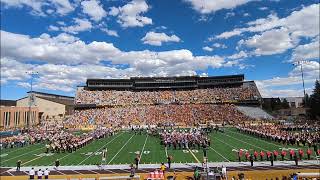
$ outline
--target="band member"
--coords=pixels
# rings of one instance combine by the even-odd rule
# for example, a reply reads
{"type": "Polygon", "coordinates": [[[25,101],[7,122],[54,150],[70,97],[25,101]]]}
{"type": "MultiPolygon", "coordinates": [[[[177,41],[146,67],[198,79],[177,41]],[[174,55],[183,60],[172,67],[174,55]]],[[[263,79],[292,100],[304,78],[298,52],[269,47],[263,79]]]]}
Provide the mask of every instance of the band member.
{"type": "Polygon", "coordinates": [[[49,171],[47,167],[46,170],[44,172],[45,179],[48,179],[50,171],[49,171]]]}
{"type": "Polygon", "coordinates": [[[273,154],[274,156],[274,160],[277,161],[278,151],[274,150],[273,154]]]}
{"type": "Polygon", "coordinates": [[[310,157],[312,153],[312,150],[308,148],[307,152],[308,160],[310,160],[310,157]]]}
{"type": "Polygon", "coordinates": [[[295,153],[293,149],[290,149],[289,154],[290,152],[290,160],[293,160],[293,157],[295,153]]]}
{"type": "Polygon", "coordinates": [[[42,179],[42,177],[43,173],[41,169],[40,168],[37,172],[38,179],[42,179]]]}
{"type": "Polygon", "coordinates": [[[318,153],[318,148],[316,144],[314,143],[313,145],[314,151],[318,157],[320,153],[319,154],[320,150],[318,153]]]}
{"type": "Polygon", "coordinates": [[[166,167],[162,161],[160,168],[160,172],[161,170],[164,175],[165,173],[166,167]]]}
{"type": "Polygon", "coordinates": [[[273,157],[272,153],[271,153],[269,158],[271,163],[271,166],[273,166],[273,157]]]}
{"type": "Polygon", "coordinates": [[[260,159],[262,162],[265,154],[261,149],[260,154],[260,159]]]}
{"type": "Polygon", "coordinates": [[[135,161],[136,169],[138,169],[138,167],[140,159],[140,155],[137,155],[134,160],[135,161]]]}
{"type": "Polygon", "coordinates": [[[253,156],[254,154],[254,160],[257,161],[258,153],[259,152],[255,151],[254,152],[253,156]]]}
{"type": "Polygon", "coordinates": [[[105,148],[102,152],[102,158],[101,165],[105,165],[106,164],[107,152],[107,148],[105,148]]]}
{"type": "Polygon", "coordinates": [[[169,155],[167,158],[168,166],[169,170],[171,168],[172,156],[169,155]]]}
{"type": "Polygon", "coordinates": [[[204,157],[207,157],[207,144],[205,143],[204,142],[202,148],[203,146],[203,151],[204,157]]]}
{"type": "Polygon", "coordinates": [[[298,166],[298,158],[296,153],[294,153],[294,157],[295,165],[298,166]]]}
{"type": "Polygon", "coordinates": [[[253,166],[253,155],[251,154],[249,158],[251,163],[251,166],[253,166]]]}
{"type": "Polygon", "coordinates": [[[30,168],[32,169],[29,171],[29,179],[32,180],[34,179],[35,173],[34,168],[30,168]]]}
{"type": "Polygon", "coordinates": [[[270,150],[269,152],[268,150],[266,154],[267,156],[267,161],[270,160],[271,154],[270,150]]]}
{"type": "Polygon", "coordinates": [[[58,169],[59,165],[60,167],[60,163],[59,159],[56,159],[55,164],[56,169],[58,169]]]}
{"type": "Polygon", "coordinates": [[[46,153],[48,153],[50,148],[50,145],[48,144],[45,145],[46,149],[46,153]]]}
{"type": "Polygon", "coordinates": [[[283,149],[281,153],[282,161],[284,161],[284,157],[285,157],[287,152],[284,150],[283,149]]]}
{"type": "Polygon", "coordinates": [[[16,164],[17,164],[17,166],[16,171],[20,171],[21,164],[21,160],[18,160],[16,164]]]}
{"type": "Polygon", "coordinates": [[[249,159],[249,155],[250,157],[249,151],[246,151],[245,156],[247,162],[249,159]]]}
{"type": "Polygon", "coordinates": [[[239,162],[241,162],[241,158],[243,154],[243,150],[241,148],[238,152],[238,158],[239,162]]]}
{"type": "Polygon", "coordinates": [[[298,154],[299,152],[299,159],[302,160],[304,153],[302,149],[299,149],[298,154]]]}

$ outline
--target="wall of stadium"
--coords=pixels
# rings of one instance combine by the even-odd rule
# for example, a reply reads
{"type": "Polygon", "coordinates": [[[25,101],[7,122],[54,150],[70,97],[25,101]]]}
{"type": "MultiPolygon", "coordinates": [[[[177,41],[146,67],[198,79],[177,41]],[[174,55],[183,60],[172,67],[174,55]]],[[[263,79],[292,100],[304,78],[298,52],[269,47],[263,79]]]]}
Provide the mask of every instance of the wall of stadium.
{"type": "MultiPolygon", "coordinates": [[[[34,100],[34,105],[33,103],[32,107],[37,107],[39,108],[39,112],[41,116],[42,119],[64,117],[66,112],[66,105],[54,102],[49,100],[43,99],[40,97],[36,97],[35,95],[34,100]]],[[[28,107],[29,105],[29,99],[30,98],[27,97],[17,100],[17,107],[28,107]]]]}
{"type": "MultiPolygon", "coordinates": [[[[27,107],[16,107],[12,106],[14,107],[0,107],[1,111],[0,120],[0,129],[3,130],[9,129],[26,127],[28,118],[29,118],[29,108],[27,107]]],[[[39,124],[39,119],[38,115],[39,109],[36,107],[32,107],[31,109],[31,113],[30,120],[31,118],[30,125],[31,126],[33,126],[39,124]]]]}

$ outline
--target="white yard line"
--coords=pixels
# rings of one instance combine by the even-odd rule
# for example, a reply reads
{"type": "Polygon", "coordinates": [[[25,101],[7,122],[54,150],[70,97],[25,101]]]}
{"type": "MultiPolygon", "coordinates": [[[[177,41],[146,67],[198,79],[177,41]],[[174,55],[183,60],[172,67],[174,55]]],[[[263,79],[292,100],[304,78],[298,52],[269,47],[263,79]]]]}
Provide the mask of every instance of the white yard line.
{"type": "Polygon", "coordinates": [[[21,164],[21,165],[25,165],[35,160],[42,158],[44,156],[40,156],[35,158],[34,158],[26,162],[21,164]]]}
{"type": "Polygon", "coordinates": [[[197,163],[201,163],[200,162],[198,159],[190,149],[188,147],[188,149],[190,153],[194,158],[197,162],[197,163]]]}
{"type": "Polygon", "coordinates": [[[215,139],[223,143],[224,144],[225,144],[230,147],[235,149],[239,149],[238,148],[234,146],[222,141],[216,137],[215,138],[215,139]]]}
{"type": "Polygon", "coordinates": [[[249,135],[240,133],[238,132],[233,132],[229,130],[225,130],[234,134],[238,134],[243,136],[252,138],[253,139],[258,140],[265,143],[279,147],[283,148],[284,147],[273,143],[268,142],[268,141],[253,137],[249,135]]]}
{"type": "MultiPolygon", "coordinates": [[[[68,153],[68,154],[60,158],[59,159],[58,157],[59,161],[71,155],[72,155],[72,153],[68,153]]],[[[56,163],[49,163],[48,166],[50,165],[54,165],[56,163]]],[[[80,148],[80,150],[81,150],[81,149],[80,148]]],[[[66,163],[66,165],[67,165],[67,164],[66,163]]]]}
{"type": "MultiPolygon", "coordinates": [[[[284,148],[283,146],[275,144],[276,143],[271,143],[266,140],[265,140],[258,138],[253,137],[247,134],[243,134],[238,132],[233,132],[229,130],[225,130],[227,131],[234,134],[238,134],[243,136],[246,137],[250,137],[251,139],[255,139],[261,141],[261,142],[276,146],[282,149],[283,148],[284,148]]],[[[296,146],[287,145],[288,147],[286,148],[291,149],[295,147],[296,146]]],[[[309,157],[313,158],[311,157],[316,157],[312,155],[309,157]]]]}
{"type": "Polygon", "coordinates": [[[139,165],[141,160],[142,158],[143,153],[144,155],[144,149],[148,138],[148,134],[147,136],[144,143],[142,150],[140,154],[139,165]]]}
{"type": "Polygon", "coordinates": [[[208,147],[214,151],[220,156],[229,162],[231,162],[231,161],[217,151],[211,147],[208,147]]]}
{"type": "Polygon", "coordinates": [[[5,171],[8,173],[12,176],[15,176],[9,171],[5,171]]]}
{"type": "Polygon", "coordinates": [[[121,151],[128,143],[134,136],[134,133],[131,137],[131,139],[130,137],[127,141],[115,155],[116,156],[112,156],[114,157],[108,162],[108,166],[113,160],[121,151]]]}
{"type": "Polygon", "coordinates": [[[85,175],[76,170],[71,170],[73,171],[77,173],[78,174],[83,175],[85,175]]]}
{"type": "MultiPolygon", "coordinates": [[[[8,154],[21,150],[25,150],[33,146],[34,145],[26,145],[26,146],[22,148],[20,147],[14,147],[17,149],[10,151],[11,150],[6,150],[10,152],[2,151],[5,149],[1,149],[1,154],[8,154]]],[[[35,146],[38,145],[42,145],[40,144],[35,144],[35,146]]]]}
{"type": "Polygon", "coordinates": [[[166,146],[165,149],[166,157],[168,157],[168,153],[167,148],[166,146]]]}
{"type": "Polygon", "coordinates": [[[247,144],[253,146],[257,148],[259,148],[265,151],[270,151],[259,146],[254,145],[250,143],[247,143],[247,142],[233,137],[229,135],[225,134],[225,136],[227,136],[236,140],[247,144]]]}
{"type": "MultiPolygon", "coordinates": [[[[250,135],[242,134],[238,132],[237,133],[230,131],[228,131],[235,134],[239,134],[243,136],[249,137],[253,139],[257,139],[262,142],[270,144],[278,147],[283,148],[283,146],[282,146],[268,142],[268,141],[257,138],[251,137],[250,135]]],[[[264,150],[265,151],[269,151],[265,149],[258,146],[256,146],[254,145],[243,141],[245,143],[259,148],[264,150]]],[[[295,146],[292,147],[290,144],[288,148],[291,149],[295,146]]],[[[310,157],[312,158],[316,156],[311,155],[310,157]]],[[[239,141],[240,141],[242,140],[239,140],[235,138],[233,138],[239,141]]],[[[230,137],[232,136],[227,135],[230,137]]],[[[287,158],[284,159],[288,160],[287,158]]]]}
{"type": "Polygon", "coordinates": [[[79,165],[86,161],[88,159],[97,152],[98,152],[102,149],[107,145],[112,142],[123,134],[125,133],[122,133],[120,134],[107,143],[101,147],[96,151],[90,155],[82,161],[79,163],[77,164],[79,165]]]}
{"type": "Polygon", "coordinates": [[[27,154],[29,154],[35,151],[42,149],[44,149],[44,147],[42,147],[37,149],[36,149],[32,151],[27,152],[18,156],[16,156],[6,160],[3,160],[2,163],[5,162],[9,161],[13,159],[15,159],[19,157],[23,156],[27,154]]]}
{"type": "Polygon", "coordinates": [[[58,170],[55,171],[59,173],[62,175],[66,175],[66,174],[58,170]]]}

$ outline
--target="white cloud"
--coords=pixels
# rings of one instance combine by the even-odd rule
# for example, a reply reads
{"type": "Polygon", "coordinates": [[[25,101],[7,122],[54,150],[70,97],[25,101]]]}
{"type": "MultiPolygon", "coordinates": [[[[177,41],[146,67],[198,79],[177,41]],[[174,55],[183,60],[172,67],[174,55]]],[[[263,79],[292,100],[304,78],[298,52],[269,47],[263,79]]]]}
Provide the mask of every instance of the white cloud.
{"type": "MultiPolygon", "coordinates": [[[[291,72],[289,72],[287,77],[275,77],[271,79],[256,81],[257,87],[258,85],[259,90],[263,97],[286,97],[303,96],[303,92],[301,75],[300,66],[296,66],[291,72]]],[[[309,95],[313,89],[311,88],[318,77],[320,72],[319,71],[319,63],[315,61],[311,61],[311,62],[303,64],[304,74],[304,79],[306,86],[306,91],[309,95]]]]}
{"type": "Polygon", "coordinates": [[[2,49],[1,57],[11,57],[15,59],[23,61],[32,59],[32,60],[45,62],[52,63],[67,64],[90,63],[96,63],[104,57],[108,57],[113,55],[117,55],[120,51],[116,48],[111,43],[99,42],[92,42],[89,44],[79,40],[76,37],[69,35],[63,33],[58,36],[54,37],[50,37],[48,34],[44,34],[36,38],[32,38],[29,36],[11,33],[5,31],[1,31],[1,51],[2,49]]]}
{"type": "Polygon", "coordinates": [[[170,36],[164,33],[160,33],[154,32],[150,31],[152,32],[148,32],[141,40],[144,44],[148,44],[156,46],[161,46],[163,42],[180,42],[180,38],[178,36],[174,35],[172,35],[170,36]]]}
{"type": "Polygon", "coordinates": [[[149,7],[145,0],[134,0],[121,7],[111,7],[110,10],[109,14],[113,16],[117,16],[118,18],[118,23],[122,25],[120,26],[127,27],[142,27],[149,24],[152,24],[152,19],[142,15],[142,14],[147,12],[149,9],[149,7]]]}
{"type": "MultiPolygon", "coordinates": [[[[282,89],[263,89],[259,88],[259,90],[262,96],[263,97],[267,98],[268,97],[303,97],[303,89],[301,88],[282,89]]],[[[306,89],[306,93],[311,95],[312,89],[306,89]]]]}
{"type": "Polygon", "coordinates": [[[90,0],[88,1],[83,1],[81,2],[82,8],[84,13],[89,15],[90,16],[92,20],[96,21],[96,22],[101,20],[101,19],[107,15],[107,13],[103,8],[99,1],[95,0],[90,0]]]}
{"type": "Polygon", "coordinates": [[[49,0],[51,1],[47,1],[53,3],[56,8],[56,12],[61,15],[65,15],[73,11],[74,11],[75,8],[74,7],[69,1],[70,0],[49,0]]]}
{"type": "Polygon", "coordinates": [[[31,70],[32,65],[24,64],[16,61],[10,58],[4,58],[6,57],[2,58],[1,59],[1,79],[5,82],[12,80],[24,80],[28,78],[29,78],[29,76],[26,72],[30,70],[31,70]]]}
{"type": "Polygon", "coordinates": [[[1,62],[2,66],[1,71],[2,76],[1,83],[6,83],[9,81],[18,81],[17,85],[22,87],[29,88],[30,85],[27,81],[29,80],[30,76],[25,72],[29,70],[36,69],[39,75],[35,79],[33,89],[43,89],[56,90],[68,92],[73,91],[76,86],[82,83],[84,83],[87,78],[95,78],[118,77],[124,74],[131,76],[137,76],[136,72],[131,68],[124,69],[120,69],[116,67],[107,67],[100,65],[66,65],[44,64],[40,65],[32,64],[25,64],[12,59],[5,58],[1,58],[1,62]]]}
{"type": "Polygon", "coordinates": [[[211,46],[217,48],[226,48],[228,47],[224,44],[219,43],[215,43],[211,46]]]}
{"type": "Polygon", "coordinates": [[[74,18],[74,25],[68,26],[66,26],[60,27],[60,30],[64,31],[69,33],[76,34],[79,32],[91,30],[93,27],[91,23],[91,22],[86,19],[84,19],[74,18]]]}
{"type": "Polygon", "coordinates": [[[59,31],[61,29],[59,27],[52,25],[51,24],[48,28],[49,31],[59,31]]]}
{"type": "Polygon", "coordinates": [[[117,32],[118,31],[107,29],[109,28],[101,28],[101,30],[110,36],[112,36],[119,37],[119,36],[117,32]]]}
{"type": "Polygon", "coordinates": [[[38,16],[46,16],[54,13],[55,12],[60,15],[65,15],[71,12],[75,9],[74,5],[69,2],[69,0],[1,0],[1,3],[3,3],[5,8],[20,8],[27,7],[31,9],[31,14],[38,16]],[[50,7],[50,9],[46,8],[50,7]]]}
{"type": "MultiPolygon", "coordinates": [[[[216,37],[216,39],[227,39],[234,36],[239,35],[242,33],[240,30],[235,30],[228,32],[224,32],[217,36],[216,37]]],[[[215,38],[211,38],[211,40],[214,39],[215,39],[215,38]]]]}
{"type": "Polygon", "coordinates": [[[251,15],[248,13],[244,13],[243,16],[246,17],[251,15]]]}
{"type": "Polygon", "coordinates": [[[194,9],[200,13],[205,14],[211,13],[222,9],[232,9],[236,7],[247,3],[253,0],[184,0],[187,2],[191,3],[191,4],[193,8],[194,9]]]}
{"type": "Polygon", "coordinates": [[[17,8],[21,8],[26,7],[31,8],[31,13],[35,15],[44,16],[45,16],[45,14],[42,10],[42,6],[46,5],[44,4],[46,3],[38,0],[1,0],[1,5],[3,2],[5,8],[10,8],[12,7],[17,8]]]}
{"type": "Polygon", "coordinates": [[[211,52],[212,50],[213,52],[213,48],[209,47],[210,46],[206,46],[202,48],[203,50],[211,52]]]}
{"type": "Polygon", "coordinates": [[[230,12],[226,13],[226,14],[224,18],[225,19],[235,16],[235,13],[233,12],[230,12]]]}
{"type": "Polygon", "coordinates": [[[310,60],[320,58],[320,47],[319,36],[316,38],[310,43],[297,46],[293,51],[292,57],[292,61],[306,60],[310,60]]]}
{"type": "MultiPolygon", "coordinates": [[[[307,62],[302,62],[302,69],[303,67],[304,77],[307,79],[315,79],[319,77],[319,63],[315,61],[305,61],[307,62]]],[[[301,76],[301,66],[299,65],[298,64],[289,74],[289,76],[301,76]]]]}
{"type": "Polygon", "coordinates": [[[263,10],[268,10],[268,7],[262,7],[258,8],[260,10],[265,11],[263,10]]]}
{"type": "MultiPolygon", "coordinates": [[[[217,56],[194,56],[191,51],[185,49],[156,52],[147,50],[139,51],[130,51],[128,52],[122,51],[115,47],[110,43],[94,41],[90,43],[86,43],[71,35],[64,33],[54,37],[51,37],[47,34],[43,34],[39,37],[32,38],[29,36],[1,31],[1,40],[2,50],[1,57],[13,59],[19,62],[24,63],[28,60],[38,61],[42,64],[51,64],[71,66],[80,66],[89,67],[89,65],[102,66],[102,61],[110,61],[112,66],[122,65],[126,65],[137,74],[148,76],[190,75],[195,74],[197,70],[205,70],[209,67],[217,68],[225,66],[224,58],[217,56]]],[[[114,78],[119,74],[114,74],[114,78]]]]}
{"type": "Polygon", "coordinates": [[[287,29],[283,28],[279,29],[275,29],[268,31],[264,32],[260,35],[256,35],[243,42],[243,44],[247,46],[247,47],[254,48],[254,54],[259,55],[269,55],[282,53],[291,48],[294,47],[295,42],[292,40],[287,29]]]}
{"type": "Polygon", "coordinates": [[[305,37],[313,37],[319,35],[319,28],[320,24],[319,19],[319,4],[315,4],[302,8],[301,10],[292,12],[290,15],[284,18],[280,19],[274,14],[269,15],[267,18],[262,18],[246,23],[250,27],[242,28],[237,28],[231,31],[223,32],[215,37],[219,39],[224,38],[226,39],[238,35],[240,35],[245,32],[261,32],[275,28],[283,27],[288,29],[288,31],[292,34],[293,38],[297,38],[302,36],[305,37]]]}
{"type": "Polygon", "coordinates": [[[240,59],[245,58],[249,56],[246,52],[242,51],[241,51],[237,53],[227,57],[229,59],[240,59]]]}
{"type": "Polygon", "coordinates": [[[206,46],[202,48],[202,49],[206,51],[210,51],[210,52],[217,48],[223,48],[223,49],[228,47],[224,44],[219,43],[215,43],[210,46],[206,46]]]}

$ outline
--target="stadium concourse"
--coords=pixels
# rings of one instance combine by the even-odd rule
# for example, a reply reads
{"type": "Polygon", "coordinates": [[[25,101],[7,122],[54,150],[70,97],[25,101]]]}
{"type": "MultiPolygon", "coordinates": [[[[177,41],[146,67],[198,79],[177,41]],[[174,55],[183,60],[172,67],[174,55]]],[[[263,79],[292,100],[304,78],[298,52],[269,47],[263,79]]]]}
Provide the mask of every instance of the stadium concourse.
{"type": "Polygon", "coordinates": [[[177,176],[177,179],[183,179],[213,176],[220,177],[227,175],[230,180],[234,175],[239,180],[242,172],[246,178],[256,179],[277,178],[288,177],[294,173],[301,172],[317,172],[320,168],[318,160],[319,156],[320,128],[319,124],[302,123],[286,125],[281,123],[260,109],[261,97],[254,81],[244,81],[244,75],[232,75],[230,76],[204,77],[193,76],[189,77],[153,77],[122,79],[88,79],[86,86],[78,87],[75,99],[75,113],[61,124],[49,124],[45,122],[36,127],[25,130],[20,134],[2,138],[1,145],[1,179],[28,179],[29,175],[33,176],[49,174],[49,178],[101,178],[128,179],[129,175],[139,179],[152,179],[156,176],[177,176]]]}

